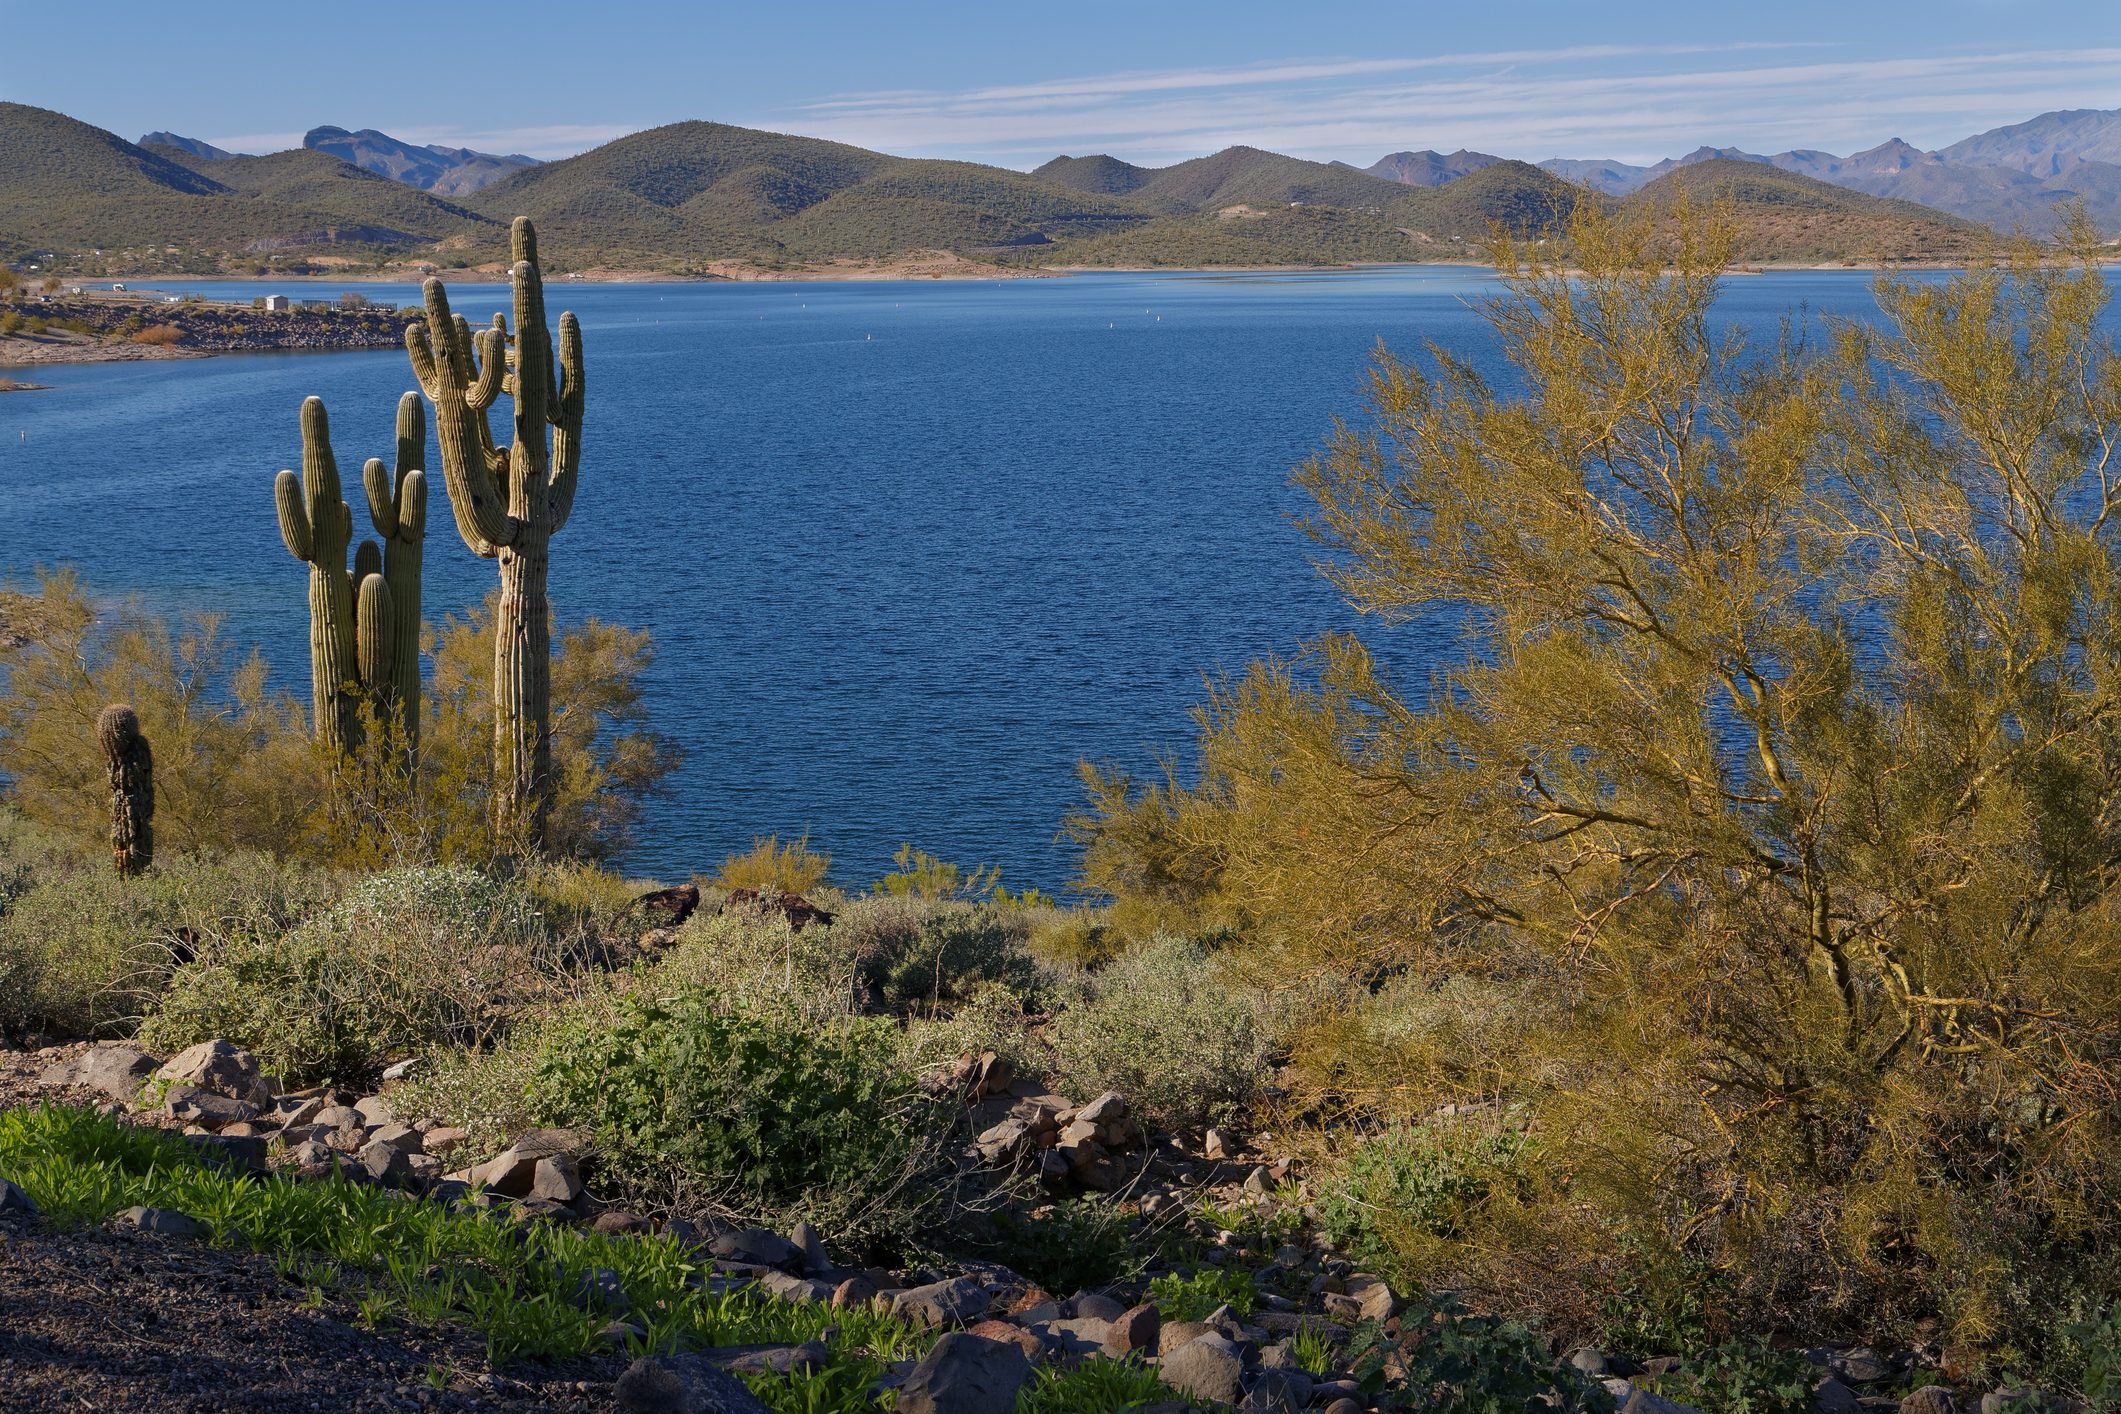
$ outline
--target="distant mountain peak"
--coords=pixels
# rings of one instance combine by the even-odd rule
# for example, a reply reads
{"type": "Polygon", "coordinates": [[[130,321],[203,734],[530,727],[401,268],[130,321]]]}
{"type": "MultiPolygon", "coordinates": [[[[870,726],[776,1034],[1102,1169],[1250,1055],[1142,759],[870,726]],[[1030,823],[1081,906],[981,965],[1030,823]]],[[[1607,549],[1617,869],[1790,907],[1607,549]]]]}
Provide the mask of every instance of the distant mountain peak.
{"type": "Polygon", "coordinates": [[[167,131],[157,131],[142,135],[137,145],[144,148],[156,146],[175,149],[197,158],[208,160],[225,160],[239,155],[197,139],[186,137],[167,131]]]}
{"type": "Polygon", "coordinates": [[[374,129],[350,130],[333,125],[319,125],[304,135],[303,147],[330,154],[377,175],[441,195],[466,195],[528,166],[537,165],[535,159],[519,154],[498,155],[442,145],[414,145],[374,129]]]}
{"type": "Polygon", "coordinates": [[[1441,154],[1429,149],[1391,153],[1363,170],[1371,175],[1410,186],[1434,187],[1497,164],[1503,159],[1462,148],[1449,154],[1441,154]]]}

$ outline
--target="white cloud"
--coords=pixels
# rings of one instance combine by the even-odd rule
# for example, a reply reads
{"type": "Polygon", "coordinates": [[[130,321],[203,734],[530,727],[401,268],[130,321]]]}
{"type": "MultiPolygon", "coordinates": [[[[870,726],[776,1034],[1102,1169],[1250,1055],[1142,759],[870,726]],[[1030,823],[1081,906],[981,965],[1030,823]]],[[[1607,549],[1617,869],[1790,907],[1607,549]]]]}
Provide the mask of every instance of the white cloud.
{"type": "Polygon", "coordinates": [[[1310,157],[1364,161],[1396,148],[1465,146],[1533,160],[1558,154],[1651,161],[1705,142],[1771,151],[1798,145],[1853,150],[1898,135],[1927,148],[2058,106],[2108,104],[2121,89],[2121,48],[2034,50],[1857,60],[1814,60],[1800,52],[1826,46],[1750,43],[1719,46],[1604,46],[1391,58],[1295,60],[1245,67],[1127,73],[943,92],[887,92],[841,95],[796,110],[800,130],[891,152],[970,157],[1028,166],[1061,152],[1107,151],[1142,161],[1169,161],[1241,142],[1310,157]],[[1737,63],[1739,52],[1773,60],[1737,63]]]}

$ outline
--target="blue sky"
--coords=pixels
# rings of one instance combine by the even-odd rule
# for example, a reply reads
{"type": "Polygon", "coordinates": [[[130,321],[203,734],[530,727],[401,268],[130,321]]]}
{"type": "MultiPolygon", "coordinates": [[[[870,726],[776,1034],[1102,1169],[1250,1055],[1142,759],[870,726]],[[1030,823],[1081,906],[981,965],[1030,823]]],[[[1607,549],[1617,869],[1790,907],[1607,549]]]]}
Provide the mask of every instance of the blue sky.
{"type": "Polygon", "coordinates": [[[1785,0],[1755,5],[1639,0],[1252,3],[840,3],[678,4],[617,0],[451,6],[0,2],[0,33],[15,54],[45,57],[0,65],[0,97],[59,109],[130,138],[160,127],[251,152],[294,145],[309,126],[378,127],[402,137],[554,158],[660,122],[705,118],[838,139],[893,152],[1032,166],[1057,153],[1110,152],[1134,161],[1167,162],[1242,142],[1315,158],[1368,162],[1393,149],[1466,147],[1534,160],[1557,155],[1650,161],[1706,142],[1768,152],[1803,146],[1847,152],[1897,135],[1926,148],[2057,107],[2121,107],[2121,0],[1785,0]]]}

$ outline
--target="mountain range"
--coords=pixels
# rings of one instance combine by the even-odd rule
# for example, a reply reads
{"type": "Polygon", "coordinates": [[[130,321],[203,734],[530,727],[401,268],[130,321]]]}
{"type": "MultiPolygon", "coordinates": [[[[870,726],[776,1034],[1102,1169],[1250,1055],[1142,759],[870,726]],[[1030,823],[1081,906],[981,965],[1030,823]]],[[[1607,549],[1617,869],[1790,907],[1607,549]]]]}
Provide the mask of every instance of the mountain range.
{"type": "Polygon", "coordinates": [[[1608,159],[1551,159],[1539,165],[1552,174],[1614,196],[1627,196],[1676,169],[1711,161],[1732,160],[1767,165],[1868,194],[1913,202],[2007,231],[2022,229],[2041,236],[2053,231],[2058,204],[2081,200],[2095,223],[2110,233],[2121,230],[2121,110],[2061,110],[1995,129],[1927,153],[1897,138],[1845,157],[1818,150],[1802,149],[1766,155],[1709,146],[1646,167],[1608,159]]]}
{"type": "Polygon", "coordinates": [[[1767,156],[1710,147],[1653,165],[1554,161],[1538,166],[1476,152],[1399,151],[1363,169],[1240,146],[1158,168],[1102,154],[1057,157],[1030,173],[966,162],[898,157],[838,143],[706,122],[671,123],[554,162],[403,142],[375,130],[313,129],[300,149],[249,157],[163,131],[138,144],[52,111],[0,102],[0,259],[47,251],[66,269],[119,271],[275,269],[291,263],[474,266],[501,258],[510,216],[536,217],[554,269],[600,266],[688,273],[760,273],[900,260],[922,251],[1011,266],[1316,264],[1466,257],[1495,225],[1522,235],[1546,234],[1585,197],[1658,206],[1682,183],[1733,202],[1745,261],[1957,260],[1989,248],[1992,224],[2036,226],[2057,196],[2075,193],[2108,226],[2121,224],[2121,112],[2053,113],[1928,154],[1897,142],[1848,157],[1806,150],[1767,156]]]}

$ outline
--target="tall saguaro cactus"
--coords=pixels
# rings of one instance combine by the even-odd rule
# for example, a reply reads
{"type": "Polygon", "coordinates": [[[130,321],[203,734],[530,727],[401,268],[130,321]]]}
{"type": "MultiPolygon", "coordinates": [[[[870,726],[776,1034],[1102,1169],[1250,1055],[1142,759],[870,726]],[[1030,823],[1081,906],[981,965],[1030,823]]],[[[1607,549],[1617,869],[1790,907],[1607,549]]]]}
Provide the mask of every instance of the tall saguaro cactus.
{"type": "MultiPolygon", "coordinates": [[[[427,495],[424,469],[426,434],[424,406],[418,393],[408,391],[401,397],[397,414],[395,459],[391,469],[374,457],[363,465],[363,482],[373,524],[381,540],[382,575],[393,617],[388,668],[376,663],[380,678],[387,681],[408,756],[416,756],[420,723],[420,640],[422,605],[421,578],[427,495]]],[[[368,605],[356,604],[363,634],[356,651],[364,682],[375,680],[362,653],[367,649],[368,605]]]]}
{"type": "MultiPolygon", "coordinates": [[[[400,616],[387,575],[384,551],[373,541],[363,540],[348,572],[347,551],[352,531],[351,511],[344,500],[322,399],[310,397],[302,404],[303,472],[280,471],[274,483],[279,525],[289,552],[310,565],[309,598],[311,620],[312,718],[316,736],[339,753],[346,753],[360,742],[363,704],[395,711],[406,688],[399,675],[400,616]]],[[[413,513],[410,567],[414,620],[411,633],[410,694],[418,698],[418,529],[424,526],[424,477],[406,466],[398,496],[413,513]]],[[[395,545],[403,536],[405,517],[399,501],[393,500],[391,537],[395,545]]],[[[399,430],[401,467],[406,455],[407,417],[401,400],[399,430]]]]}
{"type": "Polygon", "coordinates": [[[520,216],[512,225],[514,336],[501,315],[475,336],[467,321],[451,312],[440,280],[425,281],[426,326],[410,325],[405,338],[414,370],[434,407],[444,472],[459,533],[473,553],[497,560],[501,585],[493,689],[497,786],[496,821],[503,838],[541,845],[552,799],[548,571],[550,540],[568,520],[576,487],[584,397],[583,358],[579,326],[572,313],[562,313],[558,330],[557,365],[546,317],[534,228],[520,216]],[[495,447],[485,412],[503,391],[514,399],[514,442],[505,452],[495,447]]]}

